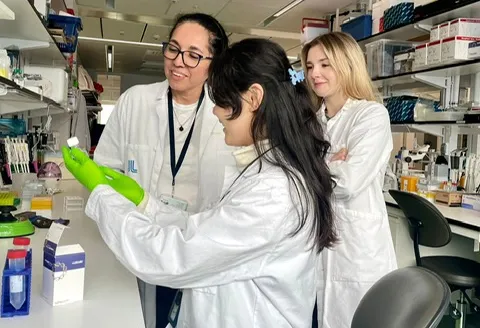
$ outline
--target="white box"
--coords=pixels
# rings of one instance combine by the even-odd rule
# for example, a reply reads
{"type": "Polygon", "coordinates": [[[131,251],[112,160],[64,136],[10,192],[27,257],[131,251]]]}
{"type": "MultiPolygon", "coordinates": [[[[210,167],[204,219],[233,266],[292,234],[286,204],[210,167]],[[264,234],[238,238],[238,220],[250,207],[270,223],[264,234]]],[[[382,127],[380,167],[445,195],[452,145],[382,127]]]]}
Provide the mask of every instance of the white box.
{"type": "Polygon", "coordinates": [[[62,235],[64,231],[68,227],[56,223],[52,223],[45,240],[44,249],[43,272],[43,281],[42,296],[50,305],[54,306],[72,303],[83,299],[84,291],[85,263],[85,253],[82,247],[78,244],[62,246],[58,246],[62,235]]]}
{"type": "Polygon", "coordinates": [[[480,19],[474,18],[458,18],[450,22],[449,33],[449,37],[457,36],[476,37],[480,37],[480,19]]]}
{"type": "Polygon", "coordinates": [[[471,209],[476,211],[480,211],[480,196],[476,195],[463,195],[462,198],[462,202],[461,206],[464,208],[471,209]]]}
{"type": "Polygon", "coordinates": [[[472,42],[469,44],[468,55],[468,59],[475,59],[480,57],[480,41],[475,41],[477,42],[472,42]]]}
{"type": "Polygon", "coordinates": [[[381,2],[377,2],[372,5],[372,20],[379,20],[384,16],[384,12],[388,7],[388,2],[386,1],[379,1],[381,2]]]}
{"type": "MultiPolygon", "coordinates": [[[[35,66],[25,65],[23,69],[25,74],[39,74],[43,77],[38,83],[43,89],[43,96],[47,97],[64,106],[67,102],[68,96],[68,74],[65,70],[61,68],[57,68],[42,66],[35,66]]],[[[30,89],[35,92],[36,87],[31,87],[27,86],[24,88],[30,89]]]]}
{"type": "Polygon", "coordinates": [[[438,25],[431,27],[430,36],[430,42],[436,41],[439,40],[439,25],[438,25]]]}
{"type": "Polygon", "coordinates": [[[439,40],[450,37],[449,36],[449,30],[450,22],[445,22],[447,23],[440,24],[439,27],[439,40]]]}
{"type": "Polygon", "coordinates": [[[441,59],[442,63],[446,63],[459,60],[468,60],[468,55],[469,43],[480,40],[480,38],[458,36],[447,38],[442,40],[441,51],[441,59]]]}
{"type": "Polygon", "coordinates": [[[380,33],[380,19],[376,19],[378,20],[373,20],[372,23],[372,35],[376,35],[376,34],[380,33]]]}
{"type": "Polygon", "coordinates": [[[427,59],[428,53],[428,44],[421,44],[423,45],[416,46],[415,49],[414,61],[413,66],[413,70],[419,70],[424,68],[427,66],[427,62],[428,58],[427,59]]]}
{"type": "Polygon", "coordinates": [[[438,40],[433,42],[428,43],[427,50],[427,65],[429,66],[433,65],[437,65],[441,63],[441,47],[442,41],[438,40]]]}

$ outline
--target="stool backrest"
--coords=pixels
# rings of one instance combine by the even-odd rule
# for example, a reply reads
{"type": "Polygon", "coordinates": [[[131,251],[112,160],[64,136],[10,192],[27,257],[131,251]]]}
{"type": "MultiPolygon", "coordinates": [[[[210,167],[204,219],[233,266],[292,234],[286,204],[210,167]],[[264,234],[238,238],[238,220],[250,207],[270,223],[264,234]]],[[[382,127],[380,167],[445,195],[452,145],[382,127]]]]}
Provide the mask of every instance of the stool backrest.
{"type": "Polygon", "coordinates": [[[394,190],[390,190],[389,192],[405,215],[409,222],[410,229],[409,229],[411,238],[415,243],[415,233],[418,228],[418,244],[429,247],[441,247],[446,245],[451,241],[452,235],[451,229],[448,222],[441,212],[437,209],[435,205],[430,202],[426,199],[418,195],[408,192],[394,190]]]}
{"type": "Polygon", "coordinates": [[[420,328],[434,328],[438,326],[450,302],[450,290],[446,282],[438,275],[427,269],[419,267],[407,267],[392,272],[383,277],[372,286],[362,299],[355,312],[352,322],[351,328],[420,328]]]}

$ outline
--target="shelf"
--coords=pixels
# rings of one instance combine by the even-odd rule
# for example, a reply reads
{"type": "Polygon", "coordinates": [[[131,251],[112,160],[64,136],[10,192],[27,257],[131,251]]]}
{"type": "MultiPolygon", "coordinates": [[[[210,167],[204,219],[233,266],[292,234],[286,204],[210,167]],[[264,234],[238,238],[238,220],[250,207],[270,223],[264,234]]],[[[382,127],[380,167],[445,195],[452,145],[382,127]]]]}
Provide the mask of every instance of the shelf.
{"type": "Polygon", "coordinates": [[[471,134],[476,135],[480,134],[480,123],[465,123],[465,121],[432,121],[428,122],[424,121],[425,122],[403,123],[391,123],[391,131],[394,133],[426,133],[437,136],[443,137],[444,133],[444,127],[449,126],[455,126],[458,130],[458,134],[471,134]]]}
{"type": "Polygon", "coordinates": [[[62,106],[51,99],[40,95],[27,89],[20,87],[12,81],[11,81],[0,76],[0,94],[2,90],[7,90],[7,94],[0,96],[0,115],[5,115],[28,111],[40,109],[45,109],[50,114],[64,113],[65,111],[62,106]]]}
{"type": "Polygon", "coordinates": [[[372,80],[377,88],[381,88],[387,86],[396,86],[404,84],[417,84],[420,82],[434,86],[438,86],[440,79],[446,78],[451,76],[460,75],[468,75],[480,72],[480,59],[476,59],[474,60],[458,62],[442,66],[434,67],[422,70],[411,72],[385,77],[379,77],[372,80]]]}
{"type": "Polygon", "coordinates": [[[1,1],[15,13],[15,20],[0,20],[0,48],[14,49],[18,49],[22,50],[25,57],[29,59],[32,64],[36,64],[57,65],[66,66],[66,60],[52,37],[43,23],[38,13],[27,0],[3,0],[1,1]]]}
{"type": "Polygon", "coordinates": [[[434,16],[416,21],[414,23],[402,26],[395,29],[376,34],[366,38],[357,41],[360,46],[363,47],[367,44],[381,39],[408,40],[430,34],[420,27],[425,26],[430,27],[440,23],[457,18],[466,17],[480,17],[480,0],[472,3],[467,3],[455,9],[446,11],[442,13],[438,13],[434,16]]]}
{"type": "Polygon", "coordinates": [[[96,113],[101,112],[103,108],[100,106],[86,106],[88,112],[92,112],[96,113]]]}

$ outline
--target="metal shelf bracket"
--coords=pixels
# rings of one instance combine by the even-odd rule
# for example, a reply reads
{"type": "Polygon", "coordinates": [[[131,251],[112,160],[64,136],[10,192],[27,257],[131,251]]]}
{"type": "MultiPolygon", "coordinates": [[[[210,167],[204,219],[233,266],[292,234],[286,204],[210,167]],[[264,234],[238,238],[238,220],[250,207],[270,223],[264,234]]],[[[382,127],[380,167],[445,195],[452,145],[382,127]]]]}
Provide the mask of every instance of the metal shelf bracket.
{"type": "Polygon", "coordinates": [[[414,26],[415,29],[429,34],[431,31],[432,25],[419,23],[415,23],[414,26]]]}
{"type": "Polygon", "coordinates": [[[426,84],[437,88],[443,89],[447,87],[447,77],[430,76],[425,73],[420,73],[418,74],[412,74],[412,79],[426,84]]]}

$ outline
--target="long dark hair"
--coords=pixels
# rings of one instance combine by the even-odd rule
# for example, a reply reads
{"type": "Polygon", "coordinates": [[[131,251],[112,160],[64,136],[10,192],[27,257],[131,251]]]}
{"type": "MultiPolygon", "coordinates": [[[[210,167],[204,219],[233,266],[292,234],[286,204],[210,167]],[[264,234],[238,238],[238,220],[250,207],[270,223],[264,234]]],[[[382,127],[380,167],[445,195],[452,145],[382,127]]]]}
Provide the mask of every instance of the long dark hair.
{"type": "Polygon", "coordinates": [[[252,122],[251,132],[257,152],[262,155],[266,150],[262,145],[261,140],[267,138],[272,148],[267,155],[261,159],[281,168],[293,185],[301,205],[299,213],[301,218],[298,226],[292,234],[298,233],[306,224],[311,209],[314,219],[310,236],[314,239],[315,249],[319,252],[325,247],[331,247],[337,239],[332,207],[330,202],[334,183],[325,160],[330,144],[325,140],[322,127],[318,120],[306,86],[302,83],[292,84],[289,72],[290,65],[285,52],[278,44],[264,39],[245,39],[233,45],[214,59],[209,69],[210,97],[219,107],[232,108],[231,120],[237,118],[242,110],[242,95],[256,82],[264,88],[264,96],[252,122]]]}
{"type": "Polygon", "coordinates": [[[199,13],[188,13],[186,14],[182,14],[177,17],[169,35],[169,40],[171,39],[173,34],[177,27],[187,22],[191,22],[196,23],[200,25],[206,29],[210,35],[209,43],[210,51],[214,57],[222,52],[227,49],[228,45],[228,37],[222,25],[214,17],[207,14],[199,13]]]}

